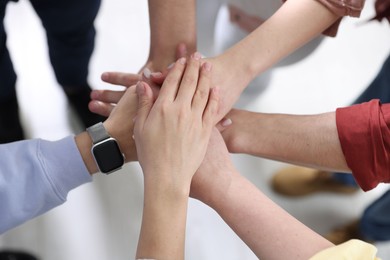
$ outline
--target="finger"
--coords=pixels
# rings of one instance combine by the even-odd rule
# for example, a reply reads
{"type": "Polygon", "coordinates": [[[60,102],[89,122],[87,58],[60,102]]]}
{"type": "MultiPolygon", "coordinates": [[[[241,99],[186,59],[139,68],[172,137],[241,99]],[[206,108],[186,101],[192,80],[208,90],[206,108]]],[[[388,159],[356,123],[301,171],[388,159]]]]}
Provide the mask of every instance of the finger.
{"type": "Polygon", "coordinates": [[[126,91],[122,91],[104,90],[93,90],[90,95],[91,99],[94,100],[103,102],[108,103],[114,103],[114,104],[118,103],[120,99],[121,99],[125,92],[126,91]]]}
{"type": "Polygon", "coordinates": [[[215,124],[215,119],[218,111],[219,97],[219,89],[216,87],[211,89],[209,97],[206,108],[205,109],[203,115],[203,125],[211,131],[212,128],[215,124]]]}
{"type": "Polygon", "coordinates": [[[150,73],[150,78],[153,83],[160,85],[162,85],[169,72],[173,67],[175,63],[171,63],[164,71],[160,72],[158,72],[150,73]]]}
{"type": "Polygon", "coordinates": [[[156,100],[162,100],[167,99],[171,101],[174,101],[176,97],[179,86],[186,64],[186,58],[180,58],[174,65],[170,72],[168,74],[161,88],[159,96],[156,100]]]}
{"type": "Polygon", "coordinates": [[[163,83],[168,73],[167,69],[165,72],[150,72],[147,78],[144,70],[143,77],[148,80],[145,81],[150,81],[155,84],[161,86],[163,83]]]}
{"type": "Polygon", "coordinates": [[[148,68],[147,67],[143,69],[142,74],[143,80],[147,81],[152,80],[152,82],[159,84],[162,84],[167,74],[167,72],[163,73],[158,71],[157,72],[153,72],[148,68]]]}
{"type": "Polygon", "coordinates": [[[161,72],[152,72],[150,75],[150,79],[156,84],[161,85],[164,81],[166,75],[165,75],[161,72]]]}
{"type": "Polygon", "coordinates": [[[153,104],[153,95],[152,91],[150,87],[147,83],[143,82],[138,82],[136,87],[136,91],[138,96],[138,111],[136,116],[135,125],[135,129],[137,129],[138,133],[141,133],[141,131],[149,114],[153,104]]]}
{"type": "Polygon", "coordinates": [[[200,115],[202,115],[209,98],[210,91],[211,85],[211,63],[207,62],[206,62],[202,65],[199,80],[199,82],[192,100],[192,109],[198,113],[200,115]]]}
{"type": "Polygon", "coordinates": [[[219,132],[223,132],[225,130],[231,125],[232,125],[233,121],[229,118],[224,118],[219,122],[217,123],[216,128],[217,128],[219,132]]]}
{"type": "Polygon", "coordinates": [[[105,72],[101,75],[101,79],[105,82],[115,85],[118,85],[128,87],[137,84],[137,82],[141,80],[141,76],[138,74],[125,73],[117,72],[105,72]]]}
{"type": "Polygon", "coordinates": [[[163,82],[163,79],[161,82],[161,78],[163,78],[163,73],[159,72],[153,72],[148,68],[147,67],[143,69],[142,74],[142,80],[146,82],[152,81],[154,83],[163,82]],[[156,81],[158,82],[155,82],[156,81]]]}
{"type": "Polygon", "coordinates": [[[115,107],[115,105],[108,103],[101,102],[99,101],[93,100],[89,102],[88,107],[90,111],[97,114],[102,116],[107,117],[111,114],[112,111],[115,107]]]}
{"type": "Polygon", "coordinates": [[[186,57],[188,52],[187,49],[187,45],[185,43],[182,43],[178,44],[178,45],[176,49],[176,59],[178,59],[182,57],[186,57]]]}
{"type": "Polygon", "coordinates": [[[188,103],[190,105],[197,87],[199,75],[200,65],[200,61],[201,57],[200,53],[197,52],[192,55],[190,59],[188,60],[187,65],[178,90],[177,99],[188,103]]]}

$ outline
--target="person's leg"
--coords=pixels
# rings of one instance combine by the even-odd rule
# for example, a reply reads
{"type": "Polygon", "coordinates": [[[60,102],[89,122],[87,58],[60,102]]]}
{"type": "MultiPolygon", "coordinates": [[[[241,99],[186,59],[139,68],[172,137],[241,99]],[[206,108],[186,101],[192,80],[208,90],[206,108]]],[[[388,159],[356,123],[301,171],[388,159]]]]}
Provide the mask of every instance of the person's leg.
{"type": "Polygon", "coordinates": [[[38,258],[34,256],[29,253],[23,251],[11,250],[3,250],[1,251],[0,252],[0,260],[38,260],[38,258]]]}
{"type": "Polygon", "coordinates": [[[93,52],[96,32],[94,26],[94,21],[97,15],[101,1],[99,0],[68,0],[64,1],[48,0],[31,0],[32,5],[40,18],[46,31],[50,58],[57,80],[62,87],[72,106],[73,105],[85,126],[88,126],[105,119],[88,111],[89,96],[91,89],[88,83],[88,74],[90,58],[93,52]]]}
{"type": "Polygon", "coordinates": [[[390,240],[390,189],[378,199],[368,207],[365,210],[361,219],[359,223],[359,231],[362,237],[367,240],[372,241],[386,241],[390,240]]]}
{"type": "Polygon", "coordinates": [[[369,101],[372,99],[379,99],[383,103],[389,103],[390,101],[390,53],[389,55],[384,62],[379,72],[376,77],[373,81],[365,90],[355,101],[354,104],[357,104],[369,101]]]}
{"type": "Polygon", "coordinates": [[[17,99],[15,86],[16,82],[16,76],[10,56],[6,46],[6,34],[3,21],[5,16],[6,8],[8,0],[0,0],[0,17],[1,21],[0,26],[0,143],[6,143],[24,139],[24,134],[21,125],[19,115],[19,109],[17,99]]]}

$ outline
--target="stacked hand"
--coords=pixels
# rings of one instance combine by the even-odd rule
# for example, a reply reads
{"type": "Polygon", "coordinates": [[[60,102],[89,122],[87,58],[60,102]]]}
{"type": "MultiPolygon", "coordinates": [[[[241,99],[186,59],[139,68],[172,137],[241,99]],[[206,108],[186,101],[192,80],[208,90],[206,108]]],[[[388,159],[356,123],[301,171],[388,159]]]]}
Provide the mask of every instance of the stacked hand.
{"type": "MultiPolygon", "coordinates": [[[[168,77],[168,70],[161,74],[146,75],[150,78],[142,77],[150,82],[150,79],[158,85],[162,84],[165,89],[172,83],[167,83],[173,80],[177,81],[173,90],[163,92],[164,96],[157,98],[155,107],[150,108],[150,104],[156,97],[152,97],[150,84],[145,82],[138,83],[137,91],[144,102],[148,102],[148,107],[153,114],[148,114],[151,118],[142,121],[143,128],[146,132],[146,127],[151,124],[152,117],[157,117],[157,112],[163,105],[161,100],[170,100],[172,110],[178,109],[180,103],[189,98],[194,89],[198,76],[195,62],[201,67],[198,91],[202,90],[205,97],[206,82],[210,85],[212,78],[215,78],[215,69],[213,65],[213,72],[208,71],[210,64],[203,59],[195,61],[190,58],[187,67],[186,72],[183,72],[185,65],[176,62],[173,68],[171,65],[172,74],[168,77]],[[181,73],[186,75],[186,81],[191,75],[192,86],[186,89],[186,96],[185,100],[182,94],[175,99],[171,97],[175,95],[180,83],[184,85],[184,81],[179,81],[181,73]],[[168,82],[163,82],[167,78],[168,82]],[[170,99],[166,96],[170,94],[170,99]]],[[[230,156],[223,139],[217,129],[214,129],[207,151],[206,156],[195,176],[191,185],[191,196],[205,202],[209,199],[205,194],[210,194],[217,190],[212,187],[219,187],[223,189],[229,186],[230,178],[230,173],[235,172],[234,167],[230,160],[230,156]]],[[[108,116],[112,113],[117,104],[126,92],[126,90],[121,91],[103,90],[94,90],[91,96],[90,110],[101,115],[108,116]]],[[[135,74],[112,72],[102,74],[102,80],[111,84],[127,87],[131,88],[131,93],[135,94],[135,86],[142,76],[135,74]]],[[[178,148],[168,147],[167,143],[157,145],[178,150],[175,152],[168,152],[158,156],[165,156],[169,154],[173,157],[169,160],[180,160],[177,156],[187,152],[194,153],[190,149],[201,147],[197,141],[178,148]]],[[[161,161],[153,161],[151,155],[144,149],[153,150],[153,145],[148,147],[138,143],[137,147],[145,147],[138,151],[138,156],[145,154],[145,160],[151,161],[150,167],[158,167],[161,161]]],[[[152,138],[157,139],[149,143],[170,142],[158,130],[151,127],[148,134],[152,138]]],[[[169,138],[179,140],[179,135],[173,135],[173,130],[164,129],[165,134],[170,134],[169,138]]],[[[222,116],[214,114],[213,124],[222,116]]],[[[132,109],[137,112],[137,102],[133,102],[132,109]]],[[[196,170],[195,166],[199,164],[199,161],[193,161],[194,165],[190,167],[196,170]]],[[[191,121],[194,120],[193,116],[184,118],[191,121]]],[[[166,119],[158,118],[160,124],[166,119]]],[[[137,154],[133,153],[134,160],[137,160],[137,154]]],[[[196,121],[200,122],[199,112],[196,121]]],[[[142,137],[139,132],[134,136],[142,137]]],[[[139,139],[139,142],[145,141],[147,139],[139,139]]],[[[177,55],[181,55],[186,52],[183,51],[177,55]]],[[[169,120],[174,120],[171,115],[169,120]]],[[[140,157],[140,161],[145,165],[142,161],[142,157],[140,157]]],[[[137,116],[137,122],[140,116],[137,116]]],[[[162,112],[160,112],[159,117],[161,116],[162,112]]],[[[205,153],[202,149],[200,152],[205,153]]],[[[192,108],[188,106],[187,109],[192,108]]]]}
{"type": "MultiPolygon", "coordinates": [[[[213,68],[213,72],[211,76],[211,85],[219,87],[220,91],[219,105],[218,112],[216,116],[217,121],[221,119],[228,113],[235,103],[244,89],[252,79],[251,71],[240,62],[240,57],[235,57],[234,53],[228,53],[212,58],[204,58],[200,60],[201,64],[210,63],[213,68]]],[[[160,72],[153,72],[153,68],[149,66],[145,74],[145,68],[141,74],[136,74],[116,72],[107,72],[102,75],[102,80],[111,84],[128,87],[135,85],[140,80],[146,81],[152,88],[154,95],[157,96],[159,88],[164,81],[171,67],[169,66],[160,72]]],[[[104,116],[108,116],[112,110],[114,106],[113,104],[117,103],[125,91],[117,92],[109,90],[94,90],[92,93],[92,101],[89,108],[93,112],[104,116]]],[[[179,57],[184,57],[187,53],[185,46],[179,44],[176,55],[179,57]]]]}
{"type": "MultiPolygon", "coordinates": [[[[215,124],[215,117],[218,105],[218,97],[216,88],[211,88],[211,66],[208,62],[200,66],[200,55],[196,52],[187,62],[185,58],[179,59],[174,65],[164,81],[159,94],[155,102],[151,88],[146,82],[137,83],[137,92],[139,97],[138,110],[135,122],[134,134],[136,143],[138,158],[143,169],[145,175],[159,173],[179,173],[176,177],[182,178],[177,181],[184,181],[189,185],[193,175],[203,160],[212,129],[215,124]]],[[[153,176],[154,181],[159,176],[153,176]]]]}
{"type": "Polygon", "coordinates": [[[168,259],[183,259],[187,208],[188,200],[193,176],[199,167],[204,158],[214,124],[218,106],[218,92],[216,88],[211,88],[211,64],[207,63],[201,65],[199,53],[195,53],[190,59],[181,58],[173,66],[162,85],[155,102],[151,87],[145,82],[138,82],[136,88],[138,96],[138,111],[135,119],[134,134],[138,158],[144,173],[144,206],[141,231],[137,251],[137,258],[168,259]]]}

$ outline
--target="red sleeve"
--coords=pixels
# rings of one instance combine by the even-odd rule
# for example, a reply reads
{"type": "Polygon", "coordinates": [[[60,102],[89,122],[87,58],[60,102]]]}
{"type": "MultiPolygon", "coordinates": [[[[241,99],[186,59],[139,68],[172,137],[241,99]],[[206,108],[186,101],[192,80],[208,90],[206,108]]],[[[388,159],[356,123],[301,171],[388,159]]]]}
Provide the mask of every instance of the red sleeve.
{"type": "Polygon", "coordinates": [[[351,170],[357,182],[364,191],[372,189],[382,182],[386,183],[390,183],[390,104],[382,104],[377,100],[372,100],[368,102],[344,108],[340,108],[336,110],[336,121],[340,143],[348,166],[351,170]]]}

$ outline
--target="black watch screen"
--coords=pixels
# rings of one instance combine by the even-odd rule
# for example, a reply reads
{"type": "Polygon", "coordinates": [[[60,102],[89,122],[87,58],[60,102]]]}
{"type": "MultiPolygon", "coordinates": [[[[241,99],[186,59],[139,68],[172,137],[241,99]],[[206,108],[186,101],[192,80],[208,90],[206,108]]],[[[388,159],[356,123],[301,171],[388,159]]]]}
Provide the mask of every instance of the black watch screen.
{"type": "Polygon", "coordinates": [[[119,169],[123,166],[124,162],[124,157],[115,139],[109,138],[98,143],[93,146],[92,151],[99,169],[103,173],[109,173],[119,169]]]}

